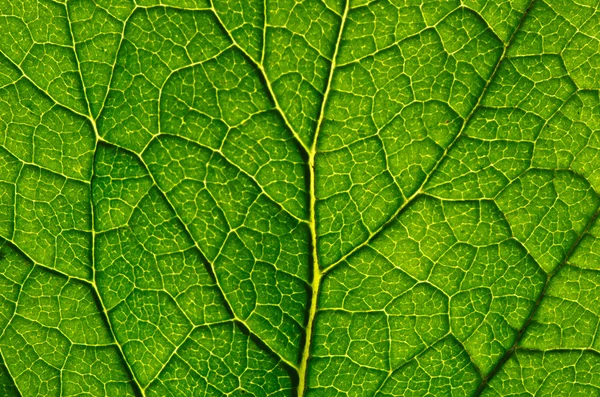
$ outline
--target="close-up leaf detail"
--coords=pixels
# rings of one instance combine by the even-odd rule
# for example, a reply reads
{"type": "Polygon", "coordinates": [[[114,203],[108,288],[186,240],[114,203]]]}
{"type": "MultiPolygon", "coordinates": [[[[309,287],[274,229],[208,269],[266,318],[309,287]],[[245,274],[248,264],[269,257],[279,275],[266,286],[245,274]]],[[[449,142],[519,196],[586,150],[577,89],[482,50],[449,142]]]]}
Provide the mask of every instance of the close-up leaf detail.
{"type": "Polygon", "coordinates": [[[0,396],[227,396],[368,397],[415,396],[600,396],[600,0],[63,0],[0,0],[0,396]]]}

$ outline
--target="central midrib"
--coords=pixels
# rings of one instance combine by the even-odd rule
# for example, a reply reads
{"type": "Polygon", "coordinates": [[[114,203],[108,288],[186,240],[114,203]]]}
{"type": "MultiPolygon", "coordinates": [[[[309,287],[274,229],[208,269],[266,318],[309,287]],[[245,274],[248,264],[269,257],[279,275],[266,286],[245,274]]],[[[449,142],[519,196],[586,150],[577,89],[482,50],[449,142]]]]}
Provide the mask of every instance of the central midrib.
{"type": "Polygon", "coordinates": [[[315,160],[317,153],[317,145],[319,134],[322,128],[326,108],[333,80],[333,75],[336,68],[336,62],[343,32],[349,9],[349,0],[345,0],[344,9],[332,58],[329,73],[313,140],[308,152],[309,194],[309,226],[311,241],[311,247],[312,275],[310,305],[306,327],[306,331],[304,345],[298,370],[299,378],[297,397],[303,397],[307,388],[307,384],[308,366],[312,344],[315,317],[317,312],[317,306],[319,295],[324,273],[321,269],[318,258],[317,242],[316,197],[316,187],[315,160]]]}

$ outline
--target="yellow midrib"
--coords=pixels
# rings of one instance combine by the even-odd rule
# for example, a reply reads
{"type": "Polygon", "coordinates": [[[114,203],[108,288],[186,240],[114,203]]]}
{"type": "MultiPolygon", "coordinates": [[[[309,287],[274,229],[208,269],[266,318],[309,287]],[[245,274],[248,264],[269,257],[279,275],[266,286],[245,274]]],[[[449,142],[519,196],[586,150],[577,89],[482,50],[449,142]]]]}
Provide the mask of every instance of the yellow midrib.
{"type": "Polygon", "coordinates": [[[331,62],[330,71],[328,78],[326,87],[312,144],[308,153],[309,182],[309,224],[312,248],[311,252],[313,277],[311,285],[312,291],[306,329],[305,340],[300,363],[298,370],[299,378],[297,397],[304,397],[307,388],[308,364],[310,357],[312,342],[312,336],[317,309],[319,294],[323,277],[323,273],[319,265],[317,247],[316,204],[315,158],[317,153],[317,143],[319,134],[323,123],[325,110],[330,92],[342,35],[349,10],[349,0],[346,0],[334,51],[331,62]]]}

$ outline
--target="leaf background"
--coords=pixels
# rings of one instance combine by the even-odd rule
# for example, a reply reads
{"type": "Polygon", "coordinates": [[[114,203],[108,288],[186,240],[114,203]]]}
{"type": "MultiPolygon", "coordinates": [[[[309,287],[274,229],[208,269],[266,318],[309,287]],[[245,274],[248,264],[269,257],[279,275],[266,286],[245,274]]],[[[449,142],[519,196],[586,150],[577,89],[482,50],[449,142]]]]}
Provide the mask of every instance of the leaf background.
{"type": "Polygon", "coordinates": [[[3,0],[0,5],[0,159],[0,385],[4,395],[250,395],[371,396],[422,395],[597,395],[600,387],[598,324],[600,167],[600,14],[597,1],[453,1],[405,0],[215,1],[3,0]]]}

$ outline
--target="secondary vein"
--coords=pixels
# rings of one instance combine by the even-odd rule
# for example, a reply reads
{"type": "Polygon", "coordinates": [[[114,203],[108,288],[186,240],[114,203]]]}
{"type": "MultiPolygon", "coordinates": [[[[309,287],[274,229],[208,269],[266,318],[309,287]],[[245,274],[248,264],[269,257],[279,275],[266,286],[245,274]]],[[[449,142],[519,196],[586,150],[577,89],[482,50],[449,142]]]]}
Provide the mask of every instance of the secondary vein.
{"type": "Polygon", "coordinates": [[[323,271],[324,274],[328,273],[360,249],[368,245],[390,225],[392,224],[403,211],[423,193],[422,189],[426,186],[428,182],[438,169],[450,151],[458,141],[466,129],[475,112],[479,107],[491,83],[497,74],[500,66],[505,58],[507,53],[513,42],[516,34],[519,30],[527,16],[535,0],[531,0],[519,23],[510,38],[507,44],[503,47],[503,51],[495,65],[493,70],[475,104],[464,120],[460,130],[451,142],[446,148],[433,167],[427,175],[415,193],[408,198],[387,221],[369,235],[365,241],[357,246],[330,265],[323,271]]]}
{"type": "Polygon", "coordinates": [[[600,214],[600,205],[586,226],[572,245],[561,263],[550,273],[547,276],[540,294],[536,300],[533,308],[520,329],[512,345],[505,353],[494,367],[489,374],[483,377],[474,395],[476,397],[480,396],[488,383],[493,377],[499,373],[505,363],[514,355],[523,336],[531,323],[537,312],[543,299],[546,295],[549,284],[555,275],[565,266],[582,239],[593,225],[600,214]]]}

